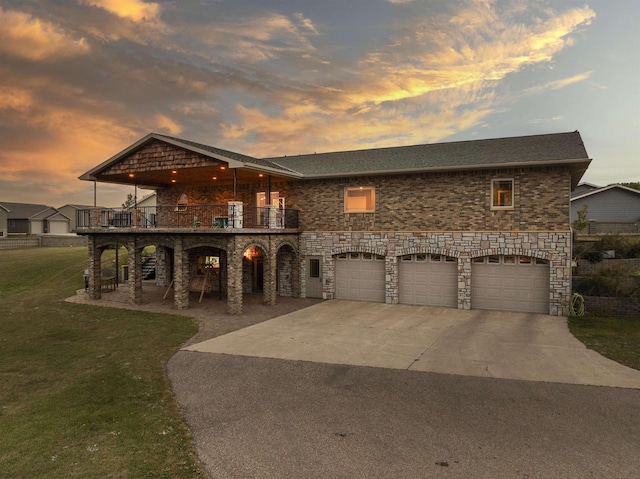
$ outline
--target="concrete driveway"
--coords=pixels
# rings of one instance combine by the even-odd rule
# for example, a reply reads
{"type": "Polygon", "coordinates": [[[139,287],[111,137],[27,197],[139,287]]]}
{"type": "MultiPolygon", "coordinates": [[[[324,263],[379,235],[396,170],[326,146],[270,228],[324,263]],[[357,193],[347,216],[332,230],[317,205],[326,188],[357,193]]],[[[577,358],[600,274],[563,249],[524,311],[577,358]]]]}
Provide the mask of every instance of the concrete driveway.
{"type": "Polygon", "coordinates": [[[212,339],[185,347],[188,351],[385,368],[485,377],[640,389],[640,371],[623,366],[588,349],[570,334],[565,318],[537,314],[456,309],[335,300],[324,302],[212,339]]]}

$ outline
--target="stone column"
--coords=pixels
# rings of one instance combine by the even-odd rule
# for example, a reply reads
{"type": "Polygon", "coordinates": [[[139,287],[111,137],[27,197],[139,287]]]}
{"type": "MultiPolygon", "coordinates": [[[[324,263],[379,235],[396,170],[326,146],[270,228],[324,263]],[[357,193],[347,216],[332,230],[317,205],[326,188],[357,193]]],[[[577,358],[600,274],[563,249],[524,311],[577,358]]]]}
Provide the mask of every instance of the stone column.
{"type": "Polygon", "coordinates": [[[189,252],[184,250],[183,239],[184,238],[180,237],[175,240],[174,257],[174,301],[177,309],[182,310],[189,308],[189,252]]]}
{"type": "Polygon", "coordinates": [[[471,309],[471,258],[464,256],[458,258],[458,309],[468,310],[471,309]]]}
{"type": "Polygon", "coordinates": [[[138,241],[135,237],[129,239],[127,243],[129,276],[128,280],[129,294],[129,301],[134,304],[140,304],[142,301],[142,249],[138,247],[138,241]]]}
{"type": "Polygon", "coordinates": [[[166,247],[162,246],[156,246],[156,273],[155,282],[156,286],[162,287],[166,287],[168,285],[167,278],[167,256],[168,252],[166,247]]]}
{"type": "MultiPolygon", "coordinates": [[[[297,298],[301,298],[301,274],[302,258],[298,252],[294,251],[292,254],[291,262],[292,262],[291,280],[292,288],[292,297],[297,298]]],[[[322,271],[321,274],[322,277],[322,271]]]]}
{"type": "Polygon", "coordinates": [[[227,258],[227,277],[228,313],[235,315],[242,314],[243,300],[242,267],[242,251],[239,251],[235,239],[231,239],[229,242],[227,258]]]}
{"type": "Polygon", "coordinates": [[[277,259],[272,239],[270,237],[268,245],[268,251],[266,251],[263,274],[264,273],[263,289],[264,291],[264,303],[271,306],[276,304],[276,289],[277,291],[276,281],[277,259]]]}
{"type": "Polygon", "coordinates": [[[89,277],[88,276],[89,285],[89,297],[96,300],[101,299],[101,256],[102,250],[95,246],[95,235],[88,235],[89,277]]]}
{"type": "Polygon", "coordinates": [[[386,304],[399,304],[399,274],[397,256],[385,256],[385,286],[386,284],[385,301],[386,304]]]}

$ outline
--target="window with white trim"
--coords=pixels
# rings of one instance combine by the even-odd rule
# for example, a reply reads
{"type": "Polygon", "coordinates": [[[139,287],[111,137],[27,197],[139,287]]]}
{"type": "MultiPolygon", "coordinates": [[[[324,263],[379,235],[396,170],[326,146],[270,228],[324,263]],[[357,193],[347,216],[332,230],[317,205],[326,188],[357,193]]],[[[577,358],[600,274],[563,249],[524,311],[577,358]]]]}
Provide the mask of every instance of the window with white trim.
{"type": "Polygon", "coordinates": [[[491,206],[492,209],[513,209],[514,205],[514,179],[493,179],[491,185],[491,195],[492,199],[491,206]]]}
{"type": "Polygon", "coordinates": [[[375,212],[375,188],[371,187],[354,187],[354,188],[345,188],[345,212],[375,212]]]}

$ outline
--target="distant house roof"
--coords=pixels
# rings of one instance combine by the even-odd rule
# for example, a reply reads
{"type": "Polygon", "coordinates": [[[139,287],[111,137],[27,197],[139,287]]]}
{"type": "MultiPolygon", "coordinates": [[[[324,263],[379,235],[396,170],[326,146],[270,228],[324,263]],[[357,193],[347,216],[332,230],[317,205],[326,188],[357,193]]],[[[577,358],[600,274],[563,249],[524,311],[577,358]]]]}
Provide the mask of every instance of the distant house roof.
{"type": "Polygon", "coordinates": [[[11,202],[0,202],[0,204],[8,210],[8,219],[29,219],[50,208],[53,208],[46,205],[38,204],[15,203],[11,202]]]}
{"type": "Polygon", "coordinates": [[[93,208],[93,205],[85,205],[71,204],[68,204],[64,205],[57,209],[61,209],[67,207],[68,207],[79,210],[84,209],[88,209],[93,208]]]}
{"type": "Polygon", "coordinates": [[[358,174],[374,174],[428,171],[445,171],[526,166],[568,164],[577,174],[573,180],[576,184],[588,166],[590,161],[579,133],[577,132],[490,139],[430,144],[304,155],[266,158],[271,163],[302,173],[304,177],[330,177],[358,174]]]}
{"type": "Polygon", "coordinates": [[[581,195],[587,192],[597,189],[601,188],[600,186],[590,183],[586,182],[582,182],[571,192],[571,196],[572,198],[576,196],[581,195]]]}
{"type": "Polygon", "coordinates": [[[638,190],[620,185],[616,184],[612,184],[604,187],[600,187],[582,193],[572,197],[570,201],[575,201],[581,199],[594,195],[600,194],[610,190],[617,189],[635,194],[640,196],[640,190],[638,190]]]}

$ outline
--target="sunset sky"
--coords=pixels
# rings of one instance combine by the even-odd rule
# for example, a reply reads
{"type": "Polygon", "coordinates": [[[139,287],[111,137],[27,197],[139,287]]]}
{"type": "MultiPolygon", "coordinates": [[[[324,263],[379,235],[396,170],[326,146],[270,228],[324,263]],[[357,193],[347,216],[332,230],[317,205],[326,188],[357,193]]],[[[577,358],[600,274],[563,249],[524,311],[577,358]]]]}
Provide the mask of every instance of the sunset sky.
{"type": "MultiPolygon", "coordinates": [[[[588,3],[572,0],[190,0],[176,1],[108,0],[0,0],[0,201],[42,203],[57,207],[70,203],[93,205],[93,184],[76,178],[151,132],[167,134],[258,157],[572,131],[580,130],[592,163],[583,180],[600,185],[624,181],[640,181],[640,0],[593,0],[588,3]]],[[[98,184],[98,204],[118,207],[132,188],[98,184]]]]}

